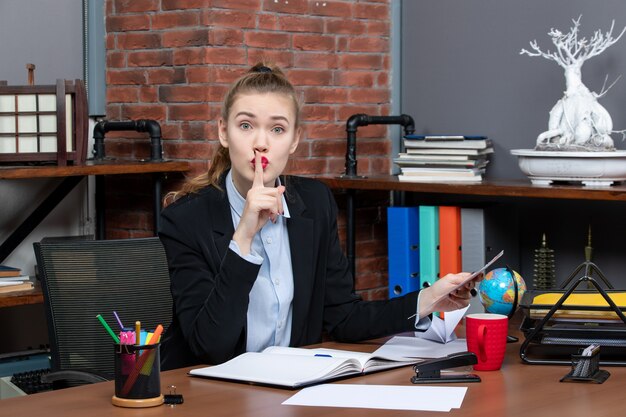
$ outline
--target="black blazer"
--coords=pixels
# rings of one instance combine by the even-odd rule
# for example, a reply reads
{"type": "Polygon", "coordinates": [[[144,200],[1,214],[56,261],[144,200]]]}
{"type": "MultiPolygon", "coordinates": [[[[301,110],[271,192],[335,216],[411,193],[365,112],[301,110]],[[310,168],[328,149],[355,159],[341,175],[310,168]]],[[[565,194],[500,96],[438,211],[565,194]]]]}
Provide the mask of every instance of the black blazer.
{"type": "MultiPolygon", "coordinates": [[[[164,337],[161,349],[162,370],[200,364],[219,364],[245,351],[248,297],[261,266],[247,262],[228,248],[234,229],[223,177],[221,190],[211,186],[182,198],[163,210],[159,236],[165,248],[169,264],[173,302],[173,320],[164,337]]],[[[291,252],[294,283],[293,314],[291,336],[291,346],[320,343],[323,329],[337,340],[349,342],[372,338],[413,329],[414,321],[406,319],[415,313],[417,293],[383,301],[363,301],[352,291],[353,279],[340,245],[337,229],[337,207],[330,190],[319,181],[301,177],[287,177],[283,183],[287,186],[285,195],[290,214],[287,224],[291,252]]]]}

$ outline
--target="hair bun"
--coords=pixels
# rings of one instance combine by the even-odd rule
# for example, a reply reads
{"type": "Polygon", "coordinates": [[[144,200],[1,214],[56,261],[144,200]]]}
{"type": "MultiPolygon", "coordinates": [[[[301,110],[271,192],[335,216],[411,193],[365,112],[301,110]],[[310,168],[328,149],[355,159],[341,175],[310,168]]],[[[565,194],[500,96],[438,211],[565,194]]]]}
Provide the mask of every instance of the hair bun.
{"type": "Polygon", "coordinates": [[[271,73],[272,71],[272,69],[266,66],[263,65],[256,67],[254,71],[260,73],[271,73]]]}

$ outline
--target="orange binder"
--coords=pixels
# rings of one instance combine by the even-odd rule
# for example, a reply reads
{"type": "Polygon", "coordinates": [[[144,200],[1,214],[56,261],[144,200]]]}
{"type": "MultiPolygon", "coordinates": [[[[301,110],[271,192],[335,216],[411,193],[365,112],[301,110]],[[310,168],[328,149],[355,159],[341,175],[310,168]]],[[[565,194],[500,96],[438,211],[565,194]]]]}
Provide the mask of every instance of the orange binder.
{"type": "Polygon", "coordinates": [[[461,247],[461,214],[460,207],[448,206],[439,206],[439,250],[440,260],[439,277],[442,277],[449,273],[456,273],[461,272],[462,268],[461,247]]]}

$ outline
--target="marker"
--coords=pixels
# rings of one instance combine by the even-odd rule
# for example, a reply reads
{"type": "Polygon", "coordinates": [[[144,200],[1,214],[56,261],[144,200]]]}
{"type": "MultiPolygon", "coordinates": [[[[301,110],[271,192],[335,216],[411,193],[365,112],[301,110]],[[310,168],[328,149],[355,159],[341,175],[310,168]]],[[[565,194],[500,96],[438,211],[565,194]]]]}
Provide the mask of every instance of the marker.
{"type": "Polygon", "coordinates": [[[113,314],[117,321],[121,329],[124,330],[124,327],[117,313],[115,312],[117,311],[113,311],[113,314]]]}
{"type": "Polygon", "coordinates": [[[120,341],[118,337],[112,330],[101,315],[99,314],[95,317],[98,319],[105,329],[108,332],[115,342],[119,344],[120,341]]]}
{"type": "Polygon", "coordinates": [[[331,355],[327,354],[316,354],[313,356],[320,357],[332,357],[331,355]]]}
{"type": "Polygon", "coordinates": [[[135,343],[136,345],[140,345],[141,335],[141,323],[140,321],[136,321],[135,324],[135,343]]]}

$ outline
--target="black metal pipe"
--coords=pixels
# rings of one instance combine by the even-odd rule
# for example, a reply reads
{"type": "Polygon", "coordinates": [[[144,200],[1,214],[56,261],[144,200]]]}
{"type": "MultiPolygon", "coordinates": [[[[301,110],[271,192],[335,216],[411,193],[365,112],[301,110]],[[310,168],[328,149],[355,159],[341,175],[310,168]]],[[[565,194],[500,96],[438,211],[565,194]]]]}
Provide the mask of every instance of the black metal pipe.
{"type": "Polygon", "coordinates": [[[112,131],[125,131],[148,132],[151,140],[151,161],[162,161],[161,129],[160,125],[157,121],[149,119],[142,119],[134,121],[111,121],[103,120],[96,123],[93,133],[94,143],[94,147],[93,152],[95,160],[101,160],[105,158],[105,154],[104,139],[107,132],[112,131]]]}
{"type": "MultiPolygon", "coordinates": [[[[411,116],[404,114],[397,116],[372,116],[364,114],[353,114],[348,120],[346,125],[347,137],[346,162],[345,165],[346,169],[343,178],[358,178],[357,171],[356,144],[356,138],[358,127],[370,125],[395,124],[403,126],[405,135],[413,134],[415,130],[414,120],[411,116]]],[[[353,280],[356,276],[355,237],[355,206],[354,202],[355,190],[348,190],[346,196],[347,225],[346,234],[346,254],[353,280]]]]}
{"type": "Polygon", "coordinates": [[[346,125],[347,137],[346,166],[344,177],[353,178],[357,176],[356,140],[357,131],[360,126],[389,124],[400,125],[404,127],[405,135],[413,134],[415,130],[414,120],[411,116],[404,114],[397,116],[372,116],[364,114],[353,114],[348,120],[346,125]]]}

